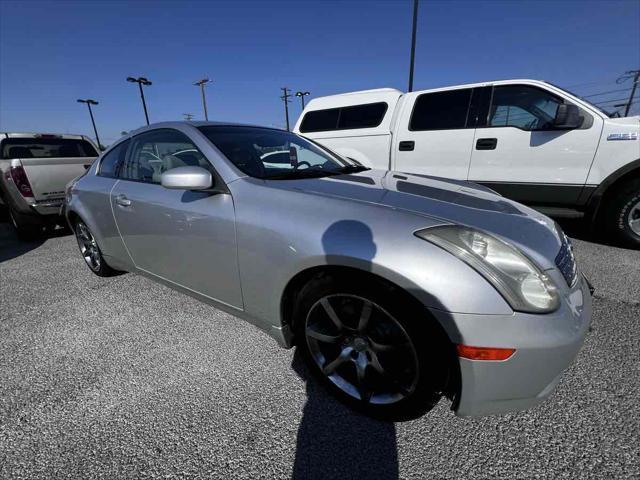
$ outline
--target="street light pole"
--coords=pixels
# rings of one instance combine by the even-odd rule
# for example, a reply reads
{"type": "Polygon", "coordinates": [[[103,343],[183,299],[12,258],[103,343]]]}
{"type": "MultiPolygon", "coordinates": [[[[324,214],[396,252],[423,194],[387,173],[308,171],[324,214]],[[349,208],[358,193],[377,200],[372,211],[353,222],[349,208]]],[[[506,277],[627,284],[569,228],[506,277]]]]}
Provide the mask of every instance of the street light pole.
{"type": "Polygon", "coordinates": [[[209,83],[211,80],[208,78],[204,78],[194,83],[195,86],[200,86],[201,90],[202,99],[205,118],[206,121],[209,121],[208,116],[206,99],[205,92],[205,84],[209,83]]]}
{"type": "Polygon", "coordinates": [[[79,103],[83,103],[87,104],[95,135],[97,143],[99,148],[101,148],[101,142],[100,142],[94,118],[92,111],[91,105],[97,105],[100,103],[92,99],[88,99],[84,100],[82,99],[78,99],[77,102],[79,103]]]}
{"type": "Polygon", "coordinates": [[[408,92],[412,92],[413,90],[414,65],[415,61],[415,52],[416,40],[417,24],[418,8],[418,4],[419,0],[414,0],[413,17],[412,36],[411,53],[410,64],[409,81],[408,92]]]}
{"type": "Polygon", "coordinates": [[[281,89],[283,92],[283,96],[279,97],[283,100],[285,108],[286,126],[286,130],[288,131],[290,130],[288,109],[289,97],[291,97],[290,90],[286,87],[282,87],[281,89]]]}
{"type": "Polygon", "coordinates": [[[149,86],[153,83],[144,77],[135,78],[133,77],[127,77],[126,81],[133,83],[138,83],[141,98],[145,115],[147,125],[149,125],[149,119],[142,85],[149,86]]]}
{"type": "Polygon", "coordinates": [[[300,97],[302,110],[304,110],[305,106],[304,96],[310,95],[310,92],[306,91],[305,92],[299,91],[295,93],[295,96],[300,97]]]}

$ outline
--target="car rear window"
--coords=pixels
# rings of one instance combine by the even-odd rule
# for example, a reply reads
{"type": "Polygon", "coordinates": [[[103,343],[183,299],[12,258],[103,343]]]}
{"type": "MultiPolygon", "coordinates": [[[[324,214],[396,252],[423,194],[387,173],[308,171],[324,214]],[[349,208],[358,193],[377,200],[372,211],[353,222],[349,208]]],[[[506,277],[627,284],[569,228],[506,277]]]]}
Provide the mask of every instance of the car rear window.
{"type": "Polygon", "coordinates": [[[2,146],[1,153],[3,159],[7,159],[18,158],[22,159],[31,158],[65,158],[88,157],[97,157],[98,154],[93,146],[85,140],[54,138],[7,138],[2,141],[2,146]]]}
{"type": "Polygon", "coordinates": [[[305,114],[300,127],[300,132],[304,133],[309,132],[344,130],[377,127],[381,123],[388,108],[388,104],[384,102],[373,103],[312,111],[305,114]]]}

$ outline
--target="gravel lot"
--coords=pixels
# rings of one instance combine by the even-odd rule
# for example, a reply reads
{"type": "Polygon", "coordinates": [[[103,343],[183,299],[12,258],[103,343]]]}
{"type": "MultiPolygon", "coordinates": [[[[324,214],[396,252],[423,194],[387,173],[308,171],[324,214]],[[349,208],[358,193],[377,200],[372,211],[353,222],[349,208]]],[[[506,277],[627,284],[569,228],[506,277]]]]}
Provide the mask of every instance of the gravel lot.
{"type": "Polygon", "coordinates": [[[581,240],[575,242],[580,265],[596,288],[594,326],[581,353],[550,400],[529,412],[477,419],[460,419],[451,414],[446,400],[420,420],[393,425],[374,421],[347,411],[310,379],[293,351],[279,349],[273,340],[247,323],[131,273],[106,280],[92,275],[79,257],[73,237],[62,233],[35,243],[18,243],[6,223],[0,223],[0,478],[104,477],[150,478],[184,476],[215,478],[468,478],[640,478],[640,253],[581,240]]]}

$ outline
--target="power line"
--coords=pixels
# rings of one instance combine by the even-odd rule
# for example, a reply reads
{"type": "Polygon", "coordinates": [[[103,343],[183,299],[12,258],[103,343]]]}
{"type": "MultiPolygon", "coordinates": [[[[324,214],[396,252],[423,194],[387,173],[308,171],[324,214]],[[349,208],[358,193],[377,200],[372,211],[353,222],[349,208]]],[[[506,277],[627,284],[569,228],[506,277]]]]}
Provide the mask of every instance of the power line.
{"type": "Polygon", "coordinates": [[[578,84],[569,85],[564,88],[572,88],[585,86],[598,85],[612,84],[615,83],[615,80],[609,80],[603,81],[605,80],[601,80],[599,81],[582,83],[578,84]]]}
{"type": "Polygon", "coordinates": [[[599,102],[595,103],[595,105],[599,105],[609,103],[622,101],[626,101],[628,99],[626,98],[621,98],[619,99],[613,99],[599,102]]]}
{"type": "Polygon", "coordinates": [[[598,93],[582,96],[582,98],[590,98],[592,97],[605,95],[607,94],[620,92],[632,90],[630,86],[629,88],[619,89],[598,93]]]}

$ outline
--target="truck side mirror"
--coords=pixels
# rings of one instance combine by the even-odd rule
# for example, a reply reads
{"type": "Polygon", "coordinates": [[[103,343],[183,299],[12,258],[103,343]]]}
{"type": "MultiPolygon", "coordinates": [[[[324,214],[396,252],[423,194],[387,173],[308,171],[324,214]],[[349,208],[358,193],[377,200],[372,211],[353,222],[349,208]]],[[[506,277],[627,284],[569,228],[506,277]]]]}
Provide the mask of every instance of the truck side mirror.
{"type": "Polygon", "coordinates": [[[580,115],[580,111],[578,107],[571,104],[559,104],[553,123],[553,127],[557,129],[572,129],[579,128],[582,124],[585,118],[580,115]]]}

